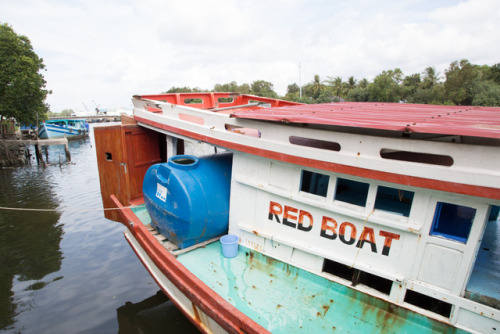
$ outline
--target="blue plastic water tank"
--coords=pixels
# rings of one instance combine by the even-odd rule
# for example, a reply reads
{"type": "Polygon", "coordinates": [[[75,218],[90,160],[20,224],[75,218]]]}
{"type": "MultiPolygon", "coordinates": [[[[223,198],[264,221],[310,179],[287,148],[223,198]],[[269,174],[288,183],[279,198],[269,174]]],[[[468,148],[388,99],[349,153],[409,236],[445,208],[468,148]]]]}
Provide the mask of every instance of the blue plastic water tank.
{"type": "Polygon", "coordinates": [[[197,157],[189,155],[182,155],[172,156],[167,162],[151,166],[146,173],[143,184],[143,196],[154,226],[166,237],[181,248],[185,248],[228,232],[228,225],[230,188],[232,161],[232,153],[222,153],[203,157],[197,157]]]}

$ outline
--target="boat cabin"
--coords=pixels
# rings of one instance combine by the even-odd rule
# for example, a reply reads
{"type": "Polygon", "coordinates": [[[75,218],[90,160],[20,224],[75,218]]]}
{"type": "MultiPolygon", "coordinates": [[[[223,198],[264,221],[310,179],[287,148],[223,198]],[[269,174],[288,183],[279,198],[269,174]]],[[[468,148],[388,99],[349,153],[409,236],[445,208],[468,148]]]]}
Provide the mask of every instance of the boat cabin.
{"type": "MultiPolygon", "coordinates": [[[[256,97],[223,93],[153,95],[134,98],[134,117],[120,125],[95,129],[96,144],[104,208],[115,206],[112,194],[125,206],[143,203],[143,178],[149,168],[179,155],[201,157],[227,152],[232,153],[227,233],[238,236],[243,248],[386,302],[460,329],[473,332],[496,333],[500,330],[500,232],[498,216],[500,205],[500,158],[500,108],[475,108],[386,104],[345,103],[308,106],[256,97]],[[479,114],[490,122],[481,128],[474,123],[479,114]]],[[[164,202],[172,195],[158,186],[154,197],[164,202]]],[[[106,211],[106,217],[129,224],[118,211],[106,211]]],[[[188,253],[175,245],[170,245],[169,253],[188,253]]]]}

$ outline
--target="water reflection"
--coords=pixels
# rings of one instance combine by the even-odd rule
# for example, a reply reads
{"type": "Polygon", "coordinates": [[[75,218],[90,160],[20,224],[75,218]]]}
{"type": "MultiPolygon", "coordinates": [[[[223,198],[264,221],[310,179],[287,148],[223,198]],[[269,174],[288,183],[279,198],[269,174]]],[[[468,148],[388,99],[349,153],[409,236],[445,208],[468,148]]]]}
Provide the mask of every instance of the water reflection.
{"type": "MultiPolygon", "coordinates": [[[[50,282],[42,281],[45,276],[60,269],[62,257],[59,245],[61,241],[63,232],[61,227],[58,223],[60,216],[59,212],[39,212],[35,213],[28,211],[10,211],[0,210],[0,329],[12,324],[14,315],[22,308],[31,307],[29,303],[24,303],[14,298],[12,290],[14,282],[23,283],[26,291],[38,290],[50,282]]],[[[57,195],[53,191],[50,175],[38,169],[0,170],[0,183],[2,187],[0,194],[0,201],[2,207],[14,207],[56,209],[58,205],[57,195]]]]}
{"type": "Polygon", "coordinates": [[[118,333],[122,334],[157,333],[169,332],[182,333],[200,333],[197,329],[175,306],[163,293],[162,291],[158,291],[157,294],[137,303],[128,302],[117,309],[117,316],[119,327],[118,333]]]}
{"type": "MultiPolygon", "coordinates": [[[[24,212],[0,210],[0,333],[117,333],[120,329],[116,311],[129,302],[138,303],[157,293],[158,287],[129,246],[123,236],[124,225],[106,220],[103,215],[96,158],[92,135],[87,139],[69,142],[72,163],[59,165],[59,156],[65,161],[64,147],[49,147],[49,161],[53,164],[45,169],[38,167],[33,158],[31,167],[0,170],[0,206],[32,208],[57,209],[57,212],[24,212]]],[[[179,320],[172,320],[173,314],[180,314],[171,302],[166,302],[165,308],[160,307],[159,317],[151,321],[163,324],[163,328],[154,327],[152,332],[179,332],[175,326],[179,320]]],[[[140,318],[149,312],[141,313],[140,318]]]]}

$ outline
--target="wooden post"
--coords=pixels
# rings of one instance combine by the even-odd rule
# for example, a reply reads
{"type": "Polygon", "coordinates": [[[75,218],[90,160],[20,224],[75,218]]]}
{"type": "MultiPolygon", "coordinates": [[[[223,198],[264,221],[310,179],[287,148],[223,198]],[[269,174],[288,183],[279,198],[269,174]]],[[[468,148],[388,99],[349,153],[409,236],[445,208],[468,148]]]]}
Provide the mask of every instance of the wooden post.
{"type": "Polygon", "coordinates": [[[68,142],[66,139],[65,147],[65,151],[67,162],[71,162],[71,157],[68,144],[68,142]]]}
{"type": "Polygon", "coordinates": [[[25,147],[25,157],[26,159],[28,164],[31,165],[31,154],[29,149],[26,145],[25,147]]]}
{"type": "MultiPolygon", "coordinates": [[[[45,169],[47,166],[47,165],[43,159],[42,151],[41,148],[41,144],[36,144],[35,147],[37,159],[37,163],[40,164],[40,161],[42,165],[45,169]]],[[[48,160],[48,155],[47,157],[47,162],[48,160]]]]}
{"type": "Polygon", "coordinates": [[[35,144],[34,146],[35,150],[35,154],[37,163],[38,165],[40,164],[39,159],[40,159],[39,152],[39,145],[35,144]]]}

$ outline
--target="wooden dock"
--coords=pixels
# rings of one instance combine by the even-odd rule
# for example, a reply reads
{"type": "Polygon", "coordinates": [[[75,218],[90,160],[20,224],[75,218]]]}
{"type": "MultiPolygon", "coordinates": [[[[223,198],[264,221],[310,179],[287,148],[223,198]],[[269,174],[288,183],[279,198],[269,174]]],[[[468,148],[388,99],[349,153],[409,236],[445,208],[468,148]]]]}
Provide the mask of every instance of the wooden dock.
{"type": "Polygon", "coordinates": [[[36,153],[36,158],[38,165],[42,164],[44,168],[48,165],[49,161],[48,160],[48,152],[46,149],[45,154],[47,162],[43,161],[42,148],[43,146],[60,145],[65,145],[65,153],[67,162],[71,162],[71,156],[69,151],[68,140],[65,136],[64,138],[48,139],[23,140],[5,140],[5,142],[16,143],[27,145],[34,145],[36,153]]]}

